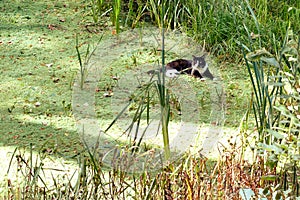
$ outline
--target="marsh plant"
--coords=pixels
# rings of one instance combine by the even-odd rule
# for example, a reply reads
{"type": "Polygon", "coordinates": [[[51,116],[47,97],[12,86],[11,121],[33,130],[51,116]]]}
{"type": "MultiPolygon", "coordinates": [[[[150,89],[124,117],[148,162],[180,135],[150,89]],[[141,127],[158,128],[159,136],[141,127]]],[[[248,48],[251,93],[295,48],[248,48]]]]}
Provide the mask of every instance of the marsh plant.
{"type": "Polygon", "coordinates": [[[267,198],[275,197],[288,198],[300,196],[297,187],[291,187],[293,182],[297,182],[297,177],[291,176],[290,172],[283,173],[281,178],[276,181],[271,179],[271,175],[267,177],[261,175],[271,173],[270,168],[264,166],[263,160],[257,159],[254,165],[242,159],[242,153],[238,143],[233,143],[228,148],[220,146],[220,150],[221,158],[216,161],[212,161],[201,155],[197,155],[185,154],[176,162],[164,168],[157,173],[153,173],[146,171],[139,173],[131,173],[118,169],[112,169],[107,171],[103,166],[101,160],[95,150],[86,147],[86,151],[78,155],[76,168],[70,172],[55,168],[54,166],[50,168],[44,165],[45,160],[50,156],[40,151],[36,158],[33,154],[32,149],[30,154],[24,154],[23,150],[17,149],[14,152],[11,159],[11,163],[17,162],[16,166],[11,164],[7,172],[11,171],[13,167],[17,167],[19,184],[9,178],[5,182],[1,183],[2,189],[0,193],[0,197],[4,199],[103,199],[171,199],[175,198],[184,199],[221,199],[225,198],[232,199],[267,198]],[[281,185],[284,181],[287,185],[281,185]],[[52,177],[49,181],[49,176],[52,177]]]}
{"type": "MultiPolygon", "coordinates": [[[[299,37],[295,35],[288,29],[285,38],[283,42],[274,48],[276,54],[272,54],[263,48],[250,52],[244,56],[253,88],[253,94],[252,109],[256,123],[257,130],[256,140],[254,145],[257,152],[257,159],[261,160],[266,164],[264,168],[268,169],[269,173],[263,176],[261,180],[264,186],[268,182],[273,182],[278,189],[289,190],[294,192],[299,196],[299,168],[300,164],[298,144],[299,145],[300,114],[299,106],[300,85],[299,78],[300,74],[299,61],[299,37]]],[[[275,40],[273,44],[278,44],[275,40]]],[[[245,138],[249,137],[248,134],[245,138]]]]}
{"type": "MultiPolygon", "coordinates": [[[[162,40],[162,51],[161,49],[162,54],[161,61],[162,71],[159,71],[153,75],[158,77],[156,79],[152,79],[147,83],[139,87],[142,88],[141,92],[137,95],[139,103],[138,102],[137,108],[128,129],[130,133],[133,129],[133,127],[136,123],[137,127],[135,129],[133,145],[137,145],[139,147],[142,141],[144,135],[147,128],[145,130],[141,138],[137,141],[136,141],[140,123],[142,119],[143,113],[147,113],[146,114],[147,127],[150,123],[150,115],[151,103],[154,98],[158,98],[158,104],[160,108],[160,124],[162,128],[163,143],[164,149],[164,155],[167,161],[170,157],[169,130],[169,124],[171,112],[170,111],[170,92],[166,86],[165,67],[165,57],[164,36],[164,24],[162,24],[162,36],[161,34],[162,40]]],[[[111,127],[118,119],[132,102],[137,102],[136,98],[135,101],[131,101],[117,116],[109,126],[105,132],[109,130],[111,127]]],[[[161,8],[164,9],[164,6],[161,8]]],[[[163,15],[160,16],[163,17],[163,15]]]]}
{"type": "MultiPolygon", "coordinates": [[[[282,42],[273,39],[273,46],[272,53],[262,47],[261,38],[253,38],[246,27],[245,28],[248,33],[250,47],[243,46],[244,57],[252,85],[253,89],[253,95],[251,104],[257,130],[255,135],[244,135],[246,143],[256,150],[256,159],[261,160],[264,165],[260,166],[270,172],[261,176],[261,186],[263,187],[270,183],[274,188],[269,188],[264,191],[264,194],[272,194],[283,197],[286,196],[279,190],[290,192],[299,196],[299,168],[300,164],[298,143],[299,141],[300,117],[299,103],[300,95],[299,83],[300,70],[299,66],[300,58],[299,48],[300,44],[299,36],[295,34],[288,28],[282,42]],[[255,142],[250,145],[248,138],[255,138],[255,142]],[[259,42],[252,42],[257,39],[259,42]]],[[[260,28],[255,15],[249,6],[250,11],[257,25],[258,33],[260,33],[260,28]]]]}
{"type": "Polygon", "coordinates": [[[84,83],[88,74],[88,67],[94,63],[91,63],[90,61],[91,57],[94,53],[96,49],[96,46],[101,42],[103,35],[100,38],[91,51],[90,47],[91,48],[89,43],[85,51],[84,57],[82,57],[82,53],[80,51],[80,47],[83,45],[79,43],[78,35],[76,35],[76,41],[75,39],[76,44],[75,47],[79,64],[80,69],[80,88],[83,89],[84,83]]]}
{"type": "Polygon", "coordinates": [[[103,12],[103,6],[104,0],[91,0],[90,6],[91,4],[91,10],[94,23],[97,23],[99,21],[99,17],[102,17],[103,15],[102,10],[103,12]]]}

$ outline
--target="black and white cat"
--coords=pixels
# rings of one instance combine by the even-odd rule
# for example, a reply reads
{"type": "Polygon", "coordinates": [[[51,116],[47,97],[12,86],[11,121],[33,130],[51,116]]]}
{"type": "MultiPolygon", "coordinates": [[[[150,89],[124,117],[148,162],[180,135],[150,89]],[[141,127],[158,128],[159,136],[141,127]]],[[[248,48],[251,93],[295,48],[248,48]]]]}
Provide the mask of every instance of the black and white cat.
{"type": "MultiPolygon", "coordinates": [[[[180,74],[188,74],[201,79],[205,77],[213,80],[215,78],[214,77],[209,70],[207,62],[205,60],[205,55],[202,56],[198,57],[197,56],[193,56],[193,60],[179,59],[173,61],[166,64],[166,74],[164,74],[168,77],[173,78],[179,75],[180,74]]],[[[155,73],[155,70],[150,70],[152,71],[148,71],[148,74],[152,74],[155,73]]]]}

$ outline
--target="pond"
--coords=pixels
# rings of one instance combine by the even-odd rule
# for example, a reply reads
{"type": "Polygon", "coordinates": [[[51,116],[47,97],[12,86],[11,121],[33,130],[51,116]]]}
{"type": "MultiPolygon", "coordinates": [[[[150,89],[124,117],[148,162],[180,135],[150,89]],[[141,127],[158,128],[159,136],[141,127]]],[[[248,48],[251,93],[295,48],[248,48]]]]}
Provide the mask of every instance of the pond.
{"type": "MultiPolygon", "coordinates": [[[[144,170],[145,168],[156,169],[164,163],[163,144],[161,129],[160,99],[157,90],[157,84],[160,76],[147,74],[149,70],[161,68],[162,48],[161,33],[159,29],[152,29],[137,29],[133,31],[128,31],[114,37],[110,37],[101,41],[91,57],[87,66],[87,72],[83,89],[80,89],[80,78],[76,81],[73,91],[73,111],[77,121],[78,129],[86,145],[90,148],[96,149],[105,164],[131,171],[144,170]],[[138,152],[132,150],[136,144],[141,147],[138,152]]],[[[211,57],[207,55],[206,60],[212,73],[216,76],[217,80],[201,80],[185,75],[181,75],[175,78],[165,78],[165,85],[169,92],[170,113],[169,130],[170,147],[172,152],[172,160],[174,161],[186,151],[198,152],[201,148],[203,154],[210,153],[223,133],[222,129],[224,122],[225,98],[222,81],[216,65],[211,57]]],[[[180,32],[172,31],[165,33],[165,64],[179,58],[192,59],[193,55],[201,56],[205,53],[203,48],[199,47],[193,40],[180,32]]]]}

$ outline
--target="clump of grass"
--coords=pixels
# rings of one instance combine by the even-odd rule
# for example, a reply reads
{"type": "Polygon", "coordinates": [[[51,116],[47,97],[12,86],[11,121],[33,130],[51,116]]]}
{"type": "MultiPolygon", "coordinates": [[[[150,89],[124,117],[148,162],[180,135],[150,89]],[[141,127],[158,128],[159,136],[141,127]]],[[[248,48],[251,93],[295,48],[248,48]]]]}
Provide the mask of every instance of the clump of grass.
{"type": "MultiPolygon", "coordinates": [[[[123,24],[133,28],[137,27],[143,18],[143,17],[147,16],[147,8],[149,3],[147,0],[146,2],[141,0],[129,0],[127,7],[128,7],[128,12],[124,14],[126,15],[125,20],[124,22],[123,20],[123,24]]],[[[125,9],[124,10],[125,12],[125,9]]]]}
{"type": "Polygon", "coordinates": [[[85,52],[84,60],[83,61],[82,55],[79,49],[82,45],[80,44],[79,43],[78,39],[78,35],[76,35],[76,43],[75,47],[77,54],[77,56],[80,68],[80,88],[83,89],[84,83],[87,76],[88,70],[88,66],[93,64],[91,63],[90,62],[91,56],[93,55],[96,49],[97,45],[101,42],[103,35],[101,36],[99,40],[96,44],[92,51],[90,49],[90,45],[89,43],[85,52]]]}
{"type": "MultiPolygon", "coordinates": [[[[273,39],[273,34],[277,38],[284,38],[286,28],[290,22],[292,30],[296,31],[300,29],[298,21],[300,20],[299,9],[299,2],[295,1],[283,2],[275,2],[271,5],[264,0],[254,1],[232,1],[226,0],[221,2],[212,0],[206,1],[184,0],[177,0],[173,1],[169,0],[162,1],[146,0],[148,1],[131,0],[123,2],[118,0],[107,2],[101,13],[105,12],[110,15],[111,22],[113,23],[117,32],[120,32],[120,24],[126,25],[133,28],[137,27],[139,23],[144,24],[144,22],[151,23],[161,28],[163,23],[167,29],[180,29],[186,32],[195,39],[209,51],[223,59],[229,60],[240,61],[242,56],[240,50],[239,42],[249,45],[247,36],[244,25],[255,35],[261,34],[264,35],[261,42],[264,46],[268,45],[267,49],[271,47],[270,45],[273,39]],[[261,25],[261,33],[255,32],[255,21],[253,21],[248,6],[257,12],[256,16],[261,25]],[[166,8],[164,12],[162,10],[163,6],[166,8]],[[271,29],[272,34],[269,34],[271,29]]],[[[103,15],[97,20],[106,20],[103,15]]],[[[98,5],[98,0],[92,3],[98,5]]]]}
{"type": "Polygon", "coordinates": [[[121,4],[121,0],[114,0],[113,7],[113,9],[112,22],[115,27],[117,35],[120,31],[120,20],[121,4]]]}
{"type": "Polygon", "coordinates": [[[103,2],[104,4],[103,0],[91,0],[91,6],[92,16],[95,24],[96,23],[99,21],[99,14],[101,14],[103,7],[103,2]]]}

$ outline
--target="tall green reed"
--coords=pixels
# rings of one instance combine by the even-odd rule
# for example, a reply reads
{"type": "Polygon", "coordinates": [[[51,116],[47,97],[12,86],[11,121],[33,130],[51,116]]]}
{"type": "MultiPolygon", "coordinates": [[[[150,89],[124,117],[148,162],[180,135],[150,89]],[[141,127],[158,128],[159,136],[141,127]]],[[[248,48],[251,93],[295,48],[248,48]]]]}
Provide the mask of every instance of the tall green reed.
{"type": "Polygon", "coordinates": [[[271,52],[262,47],[260,26],[261,27],[248,1],[246,1],[249,9],[257,28],[258,36],[251,34],[247,27],[244,26],[249,38],[249,48],[242,44],[242,49],[253,90],[253,98],[251,104],[257,128],[257,140],[255,143],[258,154],[256,159],[263,161],[261,168],[265,168],[265,170],[274,171],[270,174],[264,174],[261,178],[261,187],[265,187],[270,180],[275,190],[285,190],[290,189],[295,193],[299,194],[299,179],[295,178],[299,172],[300,160],[297,156],[299,153],[299,149],[295,148],[297,146],[296,141],[298,137],[300,125],[299,112],[295,106],[299,100],[299,78],[300,74],[299,63],[299,41],[298,36],[293,34],[289,26],[286,30],[285,36],[282,41],[278,41],[274,35],[270,46],[272,47],[271,52]],[[287,176],[291,176],[293,181],[286,178],[281,179],[287,176]],[[257,42],[253,41],[260,40],[257,42]]]}
{"type": "MultiPolygon", "coordinates": [[[[131,145],[135,146],[135,145],[139,146],[140,145],[146,130],[143,132],[142,137],[137,141],[140,123],[142,119],[143,113],[146,113],[147,119],[147,123],[149,126],[150,112],[150,104],[155,95],[158,99],[158,103],[160,107],[160,120],[162,128],[163,142],[164,146],[165,158],[169,160],[171,151],[170,153],[169,137],[168,126],[170,118],[170,96],[169,91],[166,86],[165,75],[165,62],[164,31],[165,33],[163,20],[160,20],[161,24],[161,34],[162,40],[161,55],[162,55],[161,59],[162,71],[157,73],[157,80],[152,80],[148,83],[141,85],[139,93],[135,96],[135,100],[128,103],[124,108],[115,118],[110,125],[106,128],[105,132],[107,132],[116,122],[122,115],[130,105],[130,104],[138,102],[137,108],[128,127],[127,131],[134,134],[133,142],[131,145]],[[137,125],[134,130],[134,125],[137,125]],[[155,89],[153,93],[153,88],[155,89]]],[[[162,18],[164,17],[164,1],[161,1],[161,11],[159,17],[162,18]]]]}
{"type": "Polygon", "coordinates": [[[98,23],[99,21],[99,17],[101,16],[103,7],[104,0],[91,0],[91,10],[94,23],[98,23]]]}
{"type": "Polygon", "coordinates": [[[267,19],[268,15],[268,1],[266,0],[257,0],[255,1],[250,1],[252,7],[256,9],[256,13],[257,17],[261,20],[261,23],[265,23],[267,19]]]}
{"type": "Polygon", "coordinates": [[[280,47],[274,37],[273,44],[275,56],[264,48],[262,47],[260,25],[248,1],[246,1],[251,14],[255,22],[258,34],[258,38],[254,37],[245,26],[246,32],[248,33],[249,43],[250,44],[249,48],[244,45],[242,49],[244,54],[244,57],[251,82],[253,87],[254,99],[252,106],[259,135],[259,140],[264,143],[271,144],[273,140],[271,135],[268,134],[267,130],[271,130],[280,117],[279,114],[274,108],[278,102],[282,102],[284,83],[281,81],[284,77],[283,67],[285,64],[289,65],[289,63],[284,63],[282,62],[285,56],[285,52],[288,47],[287,45],[289,37],[289,31],[288,29],[280,47]],[[258,43],[254,44],[253,40],[258,40],[258,43]]]}
{"type": "Polygon", "coordinates": [[[76,43],[75,47],[79,64],[80,70],[80,88],[83,89],[84,83],[87,76],[88,70],[88,68],[91,57],[95,51],[97,46],[101,41],[103,37],[103,33],[102,35],[99,39],[98,41],[93,48],[91,52],[90,48],[90,44],[89,43],[85,52],[84,58],[82,58],[82,54],[81,54],[80,50],[79,50],[82,45],[83,44],[79,44],[79,41],[78,36],[76,33],[75,43],[76,43]]]}
{"type": "Polygon", "coordinates": [[[114,0],[113,5],[113,9],[112,22],[115,27],[115,28],[117,35],[120,31],[120,21],[121,5],[121,0],[114,0]]]}
{"type": "Polygon", "coordinates": [[[165,34],[164,24],[163,20],[165,15],[165,9],[164,0],[162,0],[162,5],[161,9],[162,9],[161,15],[161,19],[162,23],[161,25],[162,31],[161,29],[162,35],[161,34],[162,40],[162,59],[161,57],[162,65],[162,72],[158,74],[158,81],[157,86],[159,95],[161,111],[161,115],[162,131],[163,139],[165,154],[166,159],[170,159],[170,154],[169,135],[168,126],[170,118],[170,100],[169,91],[166,87],[165,80],[165,74],[166,70],[165,63],[165,38],[164,32],[165,34]]]}
{"type": "Polygon", "coordinates": [[[129,0],[128,5],[128,12],[123,15],[125,15],[124,18],[123,24],[128,26],[132,28],[138,27],[139,25],[139,23],[143,23],[141,20],[143,17],[147,15],[147,9],[149,5],[149,1],[145,1],[139,0],[135,1],[133,0],[129,0]],[[136,6],[134,6],[134,4],[135,2],[136,6]]]}
{"type": "MultiPolygon", "coordinates": [[[[261,38],[259,37],[257,38],[258,42],[258,50],[254,51],[253,48],[256,48],[252,42],[253,38],[249,32],[247,27],[245,26],[246,31],[248,35],[250,45],[250,49],[244,46],[243,51],[244,57],[252,85],[254,94],[255,102],[254,100],[252,106],[255,117],[256,125],[258,129],[259,137],[259,141],[263,142],[270,143],[270,138],[266,137],[266,130],[271,128],[273,123],[274,116],[273,115],[273,103],[272,98],[278,94],[273,93],[278,90],[272,90],[270,93],[270,86],[268,83],[271,75],[270,73],[271,71],[270,66],[277,67],[277,62],[273,56],[266,50],[261,46],[261,38]],[[246,55],[246,51],[252,51],[246,55]],[[269,73],[265,75],[265,69],[269,73]],[[269,66],[265,64],[265,60],[269,66]],[[268,71],[265,67],[269,67],[268,71]],[[252,66],[254,71],[252,73],[252,66]]],[[[258,35],[261,33],[259,23],[248,1],[246,0],[247,6],[252,16],[255,23],[258,35]]]]}
{"type": "MultiPolygon", "coordinates": [[[[83,62],[80,51],[79,50],[80,45],[79,47],[78,35],[76,35],[76,44],[75,49],[76,47],[77,57],[79,62],[80,70],[80,88],[83,89],[83,85],[86,77],[87,75],[87,65],[83,62]]],[[[86,57],[89,53],[89,45],[86,52],[86,57]]]]}

